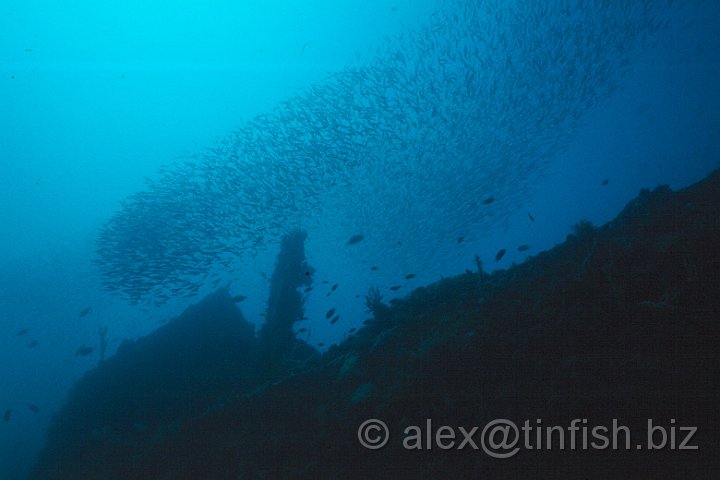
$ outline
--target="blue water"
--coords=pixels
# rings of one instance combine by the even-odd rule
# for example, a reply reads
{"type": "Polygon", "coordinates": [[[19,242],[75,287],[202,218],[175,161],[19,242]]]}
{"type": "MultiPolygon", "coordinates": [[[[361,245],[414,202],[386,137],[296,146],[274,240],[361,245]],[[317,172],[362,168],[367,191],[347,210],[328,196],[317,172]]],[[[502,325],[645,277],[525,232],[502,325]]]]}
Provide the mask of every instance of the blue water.
{"type": "Polygon", "coordinates": [[[316,269],[314,288],[306,300],[307,329],[301,337],[322,350],[341,340],[368,317],[362,300],[370,285],[377,285],[389,299],[441,278],[475,268],[476,253],[488,269],[503,268],[563,241],[573,224],[585,218],[599,225],[613,218],[641,188],[667,184],[677,189],[702,178],[720,162],[720,9],[711,2],[683,2],[683,6],[649,2],[648,9],[616,5],[601,11],[596,2],[541,2],[401,1],[228,2],[220,0],[202,3],[124,2],[116,7],[81,1],[68,5],[42,1],[0,5],[0,343],[0,411],[12,410],[8,422],[0,422],[0,461],[6,478],[21,478],[41,446],[46,427],[70,386],[99,360],[98,353],[76,356],[79,346],[99,344],[98,329],[108,327],[109,354],[122,339],[147,334],[217,287],[230,283],[231,292],[249,297],[239,307],[260,327],[280,234],[296,226],[308,230],[307,261],[316,269]],[[335,307],[342,319],[330,326],[323,313],[335,307]],[[356,245],[345,245],[350,236],[361,233],[365,239],[356,245]],[[179,280],[190,278],[199,287],[189,292],[179,280]],[[509,251],[499,264],[493,258],[501,247],[509,251]],[[191,259],[179,256],[181,247],[197,254],[191,259]],[[574,17],[565,17],[561,7],[570,3],[574,17]]]}

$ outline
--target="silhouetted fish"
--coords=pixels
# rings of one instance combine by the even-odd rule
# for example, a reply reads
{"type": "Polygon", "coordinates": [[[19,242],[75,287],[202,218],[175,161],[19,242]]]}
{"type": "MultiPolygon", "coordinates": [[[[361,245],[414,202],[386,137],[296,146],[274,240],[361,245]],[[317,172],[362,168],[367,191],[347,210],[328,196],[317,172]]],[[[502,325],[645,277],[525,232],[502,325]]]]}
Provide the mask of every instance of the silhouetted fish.
{"type": "Polygon", "coordinates": [[[506,249],[500,249],[497,253],[495,257],[495,261],[498,262],[502,259],[506,252],[506,249]]]}
{"type": "Polygon", "coordinates": [[[377,271],[378,269],[378,267],[376,266],[372,266],[369,268],[373,271],[377,271]]]}
{"type": "Polygon", "coordinates": [[[84,346],[79,347],[76,352],[75,356],[86,356],[93,352],[94,348],[90,346],[82,345],[84,346]]]}
{"type": "Polygon", "coordinates": [[[360,234],[355,234],[349,239],[346,245],[351,245],[356,244],[360,242],[364,239],[364,235],[360,234]]]}
{"type": "MultiPolygon", "coordinates": [[[[455,8],[440,9],[435,20],[424,28],[381,46],[371,65],[343,70],[225,136],[217,147],[192,155],[193,161],[176,162],[141,194],[132,195],[103,227],[96,243],[99,262],[106,286],[135,302],[154,295],[157,290],[188,289],[186,277],[213,270],[230,248],[239,259],[267,249],[287,220],[310,212],[307,222],[320,225],[336,215],[357,215],[364,220],[352,229],[367,231],[389,247],[393,236],[407,238],[438,227],[457,234],[471,224],[479,231],[492,230],[519,205],[543,173],[559,138],[541,132],[575,131],[566,119],[578,118],[617,84],[620,74],[659,26],[663,2],[588,2],[571,39],[558,38],[567,30],[567,0],[556,2],[521,2],[522,8],[499,2],[454,1],[455,8]],[[346,178],[348,169],[358,165],[377,167],[388,178],[369,189],[346,178]],[[522,15],[522,35],[516,35],[516,22],[486,32],[487,18],[513,16],[522,15]],[[476,114],[479,104],[492,113],[493,133],[472,144],[485,119],[476,114]],[[536,83],[519,59],[533,58],[533,69],[549,73],[536,83]],[[424,150],[406,147],[417,143],[418,130],[409,126],[421,121],[424,150]],[[366,160],[378,150],[366,139],[379,139],[383,150],[378,159],[366,160]],[[488,207],[495,200],[487,192],[498,192],[502,213],[488,207]],[[467,167],[473,157],[482,158],[483,168],[467,167]],[[174,209],[178,200],[194,205],[192,209],[174,209]],[[553,60],[563,57],[563,68],[552,69],[553,60]],[[432,60],[406,53],[427,51],[432,60]],[[627,42],[639,48],[620,49],[612,47],[627,42]],[[328,202],[339,206],[326,213],[321,207],[328,202]],[[539,106],[525,99],[552,99],[539,106]],[[463,192],[476,192],[466,205],[463,192]],[[208,231],[219,233],[211,242],[206,241],[208,231]],[[388,85],[403,85],[388,96],[388,85]],[[438,147],[451,137],[452,148],[438,147]],[[213,212],[197,220],[194,212],[213,212]],[[587,75],[565,75],[566,71],[592,73],[587,75]],[[514,95],[520,78],[523,94],[514,95]],[[161,220],[163,228],[146,228],[161,220]],[[348,115],[348,102],[358,107],[348,115]],[[263,162],[251,161],[261,151],[263,162]],[[405,203],[416,204],[419,208],[402,208],[405,203]],[[438,121],[422,122],[428,114],[438,121]],[[616,20],[629,13],[628,22],[616,20]],[[464,208],[447,208],[463,202],[464,208]],[[430,159],[436,168],[425,168],[430,159]]],[[[428,237],[397,260],[411,257],[419,262],[443,247],[428,237]]]]}
{"type": "Polygon", "coordinates": [[[458,245],[460,242],[461,244],[464,239],[464,236],[460,236],[461,237],[458,237],[457,241],[458,245]]]}
{"type": "Polygon", "coordinates": [[[79,314],[79,317],[84,317],[92,311],[91,307],[86,307],[82,309],[79,314]]]}
{"type": "Polygon", "coordinates": [[[349,333],[353,333],[357,330],[356,328],[352,328],[347,332],[349,333]]]}
{"type": "Polygon", "coordinates": [[[396,291],[400,289],[402,287],[399,285],[395,285],[388,288],[392,291],[396,291]]]}
{"type": "Polygon", "coordinates": [[[37,340],[33,340],[28,344],[28,348],[33,348],[37,346],[38,345],[38,341],[37,340]]]}
{"type": "Polygon", "coordinates": [[[4,416],[3,418],[5,422],[8,422],[10,420],[12,413],[12,409],[7,409],[4,414],[4,416]]]}
{"type": "Polygon", "coordinates": [[[307,332],[307,328],[300,328],[298,331],[298,333],[302,333],[307,332]]]}
{"type": "Polygon", "coordinates": [[[308,292],[312,291],[313,287],[307,287],[304,291],[305,293],[309,293],[308,292]]]}
{"type": "Polygon", "coordinates": [[[416,277],[416,274],[412,273],[405,275],[405,278],[409,280],[416,277]]]}
{"type": "Polygon", "coordinates": [[[332,308],[326,312],[326,319],[330,319],[328,318],[332,317],[336,310],[335,308],[332,308]]]}
{"type": "Polygon", "coordinates": [[[526,251],[530,248],[530,246],[525,244],[521,244],[523,245],[518,246],[517,250],[521,252],[526,251]]]}
{"type": "Polygon", "coordinates": [[[315,43],[313,42],[306,42],[302,47],[300,54],[302,56],[306,48],[310,46],[315,45],[315,43]]]}
{"type": "Polygon", "coordinates": [[[338,284],[334,284],[331,288],[331,292],[332,290],[333,292],[338,288],[338,284]]]}
{"type": "Polygon", "coordinates": [[[535,219],[530,212],[527,212],[529,218],[533,223],[535,220],[535,219]]]}
{"type": "Polygon", "coordinates": [[[334,324],[341,318],[339,317],[341,316],[337,315],[331,319],[330,324],[334,324]]]}
{"type": "Polygon", "coordinates": [[[606,180],[603,180],[601,184],[602,186],[606,186],[609,182],[609,179],[604,179],[606,180]]]}
{"type": "Polygon", "coordinates": [[[234,303],[238,303],[243,301],[248,298],[247,297],[242,295],[237,295],[233,297],[231,299],[234,303]]]}
{"type": "Polygon", "coordinates": [[[34,413],[38,413],[39,412],[39,408],[37,405],[30,403],[32,404],[28,404],[28,408],[34,413]]]}
{"type": "Polygon", "coordinates": [[[325,344],[323,342],[319,342],[318,345],[318,347],[323,347],[325,344]]]}
{"type": "Polygon", "coordinates": [[[25,328],[24,328],[20,330],[16,333],[16,336],[21,336],[26,335],[29,331],[29,329],[25,328]]]}

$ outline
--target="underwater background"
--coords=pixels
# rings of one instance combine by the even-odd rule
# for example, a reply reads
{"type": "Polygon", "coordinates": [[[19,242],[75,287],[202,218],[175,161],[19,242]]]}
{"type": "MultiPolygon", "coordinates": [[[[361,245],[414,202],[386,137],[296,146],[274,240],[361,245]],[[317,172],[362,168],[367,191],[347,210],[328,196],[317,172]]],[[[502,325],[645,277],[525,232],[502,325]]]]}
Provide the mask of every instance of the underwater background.
{"type": "Polygon", "coordinates": [[[446,277],[476,269],[476,255],[488,271],[512,265],[564,241],[572,226],[585,219],[599,226],[613,218],[642,189],[667,184],[680,189],[706,176],[720,160],[720,7],[709,1],[391,1],[274,1],[264,2],[124,2],[121,6],[79,1],[69,5],[40,1],[0,5],[0,308],[0,411],[0,461],[5,479],[25,478],[42,447],[53,414],[61,407],[71,386],[126,340],[147,335],[214,290],[226,286],[247,319],[260,330],[268,302],[269,284],[282,236],[299,227],[306,231],[305,254],[313,276],[298,337],[322,352],[345,339],[369,317],[364,298],[373,285],[389,300],[446,277]]]}

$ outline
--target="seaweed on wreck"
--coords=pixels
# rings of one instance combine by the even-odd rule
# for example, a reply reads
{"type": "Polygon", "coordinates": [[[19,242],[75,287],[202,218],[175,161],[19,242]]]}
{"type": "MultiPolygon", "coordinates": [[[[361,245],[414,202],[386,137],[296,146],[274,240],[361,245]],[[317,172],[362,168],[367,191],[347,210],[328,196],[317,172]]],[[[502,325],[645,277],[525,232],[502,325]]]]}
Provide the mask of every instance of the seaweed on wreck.
{"type": "Polygon", "coordinates": [[[584,239],[589,238],[594,234],[595,228],[590,221],[586,220],[581,220],[572,227],[572,232],[575,237],[579,239],[584,239]]]}
{"type": "Polygon", "coordinates": [[[382,301],[384,297],[380,292],[380,289],[376,286],[371,286],[368,291],[367,295],[365,297],[365,302],[368,312],[372,313],[377,320],[381,320],[387,318],[391,308],[382,301]]]}

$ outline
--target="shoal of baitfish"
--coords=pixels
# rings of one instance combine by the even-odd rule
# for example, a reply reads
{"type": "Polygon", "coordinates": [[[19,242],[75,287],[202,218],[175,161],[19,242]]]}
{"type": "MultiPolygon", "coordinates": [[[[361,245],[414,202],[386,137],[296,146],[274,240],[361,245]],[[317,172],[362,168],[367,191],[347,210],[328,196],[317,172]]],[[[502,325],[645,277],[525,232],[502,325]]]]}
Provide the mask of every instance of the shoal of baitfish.
{"type": "Polygon", "coordinates": [[[363,247],[383,258],[384,269],[391,270],[392,263],[426,265],[443,255],[455,239],[479,237],[493,230],[520,206],[553,158],[569,142],[583,115],[622,86],[623,74],[663,26],[669,1],[608,2],[568,0],[541,2],[526,0],[459,0],[446,3],[420,29],[387,40],[367,65],[345,68],[242,125],[212,146],[158,172],[142,191],[130,196],[102,228],[97,239],[97,262],[107,288],[122,293],[131,303],[146,300],[161,304],[174,296],[192,295],[240,257],[256,255],[294,227],[306,228],[310,237],[330,235],[327,225],[347,235],[364,232],[363,247]]]}

